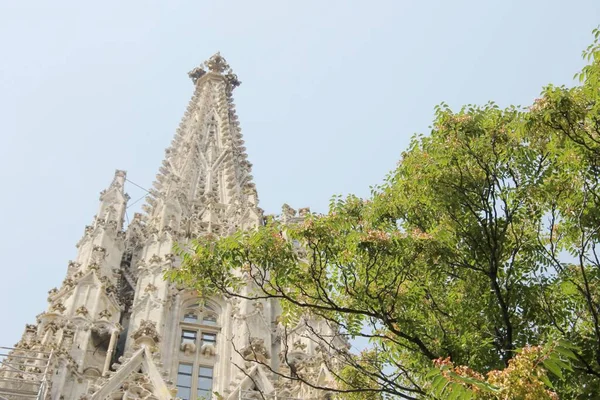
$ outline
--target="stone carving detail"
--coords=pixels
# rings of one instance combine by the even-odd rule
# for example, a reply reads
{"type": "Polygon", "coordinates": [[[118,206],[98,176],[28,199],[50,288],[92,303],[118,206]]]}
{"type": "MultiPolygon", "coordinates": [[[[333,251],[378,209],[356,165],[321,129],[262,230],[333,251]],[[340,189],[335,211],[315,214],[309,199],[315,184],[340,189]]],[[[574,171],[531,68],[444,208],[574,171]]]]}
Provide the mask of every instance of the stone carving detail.
{"type": "Polygon", "coordinates": [[[53,333],[55,333],[59,328],[57,324],[55,322],[51,321],[44,327],[44,331],[49,331],[49,330],[53,333]]]}
{"type": "Polygon", "coordinates": [[[181,344],[180,349],[182,351],[188,356],[195,353],[196,351],[196,344],[191,342],[185,342],[181,344]]]}
{"type": "Polygon", "coordinates": [[[66,309],[66,308],[61,302],[57,302],[50,307],[50,311],[54,311],[59,313],[63,313],[66,309]]]}
{"type": "Polygon", "coordinates": [[[230,91],[241,84],[236,74],[234,74],[231,68],[225,59],[219,53],[217,53],[200,66],[195,68],[188,73],[188,75],[195,85],[206,73],[205,67],[209,71],[213,73],[219,74],[224,76],[228,85],[227,91],[230,91]]]}
{"type": "Polygon", "coordinates": [[[50,300],[58,293],[58,289],[57,288],[53,288],[49,291],[48,292],[48,301],[52,301],[50,300]]]}
{"type": "Polygon", "coordinates": [[[67,279],[63,280],[63,287],[69,288],[74,286],[75,284],[74,280],[70,278],[65,278],[67,279]]]}
{"type": "Polygon", "coordinates": [[[188,76],[192,79],[193,83],[196,83],[198,79],[199,79],[206,74],[206,72],[203,68],[199,67],[197,67],[188,72],[188,76]]]}
{"type": "Polygon", "coordinates": [[[211,357],[216,355],[216,349],[213,343],[205,343],[201,345],[200,353],[205,357],[211,357]]]}
{"type": "Polygon", "coordinates": [[[68,273],[72,273],[80,268],[81,264],[77,262],[71,261],[69,261],[68,266],[68,270],[67,268],[68,273]]]}
{"type": "Polygon", "coordinates": [[[291,207],[287,204],[284,204],[282,207],[282,213],[286,218],[290,219],[295,217],[297,212],[296,211],[296,210],[291,207]]]}
{"type": "Polygon", "coordinates": [[[241,350],[241,354],[245,360],[255,360],[260,362],[265,363],[271,358],[269,353],[264,344],[264,339],[260,339],[255,337],[250,337],[250,344],[241,350]]]}
{"type": "Polygon", "coordinates": [[[310,208],[308,207],[304,207],[306,208],[300,208],[298,212],[298,213],[300,217],[305,217],[309,215],[310,213],[310,208]]]}
{"type": "Polygon", "coordinates": [[[146,320],[142,320],[139,327],[132,335],[133,339],[137,341],[142,338],[150,338],[156,343],[160,342],[160,337],[157,331],[156,325],[155,321],[146,320]]]}
{"type": "Polygon", "coordinates": [[[94,246],[92,252],[92,254],[90,264],[99,264],[105,259],[106,255],[106,250],[104,247],[100,246],[94,246]]]}
{"type": "Polygon", "coordinates": [[[104,309],[97,315],[102,319],[107,319],[107,320],[111,318],[112,314],[113,313],[110,313],[108,309],[104,309]]]}
{"type": "Polygon", "coordinates": [[[158,290],[157,286],[151,283],[150,283],[145,287],[144,292],[149,293],[153,293],[158,290]]]}
{"type": "Polygon", "coordinates": [[[76,315],[88,316],[89,314],[89,313],[88,309],[84,306],[83,305],[78,308],[77,307],[76,312],[75,310],[76,315]]]}
{"type": "Polygon", "coordinates": [[[156,254],[155,254],[150,258],[149,263],[152,264],[160,264],[162,262],[162,258],[156,254]]]}

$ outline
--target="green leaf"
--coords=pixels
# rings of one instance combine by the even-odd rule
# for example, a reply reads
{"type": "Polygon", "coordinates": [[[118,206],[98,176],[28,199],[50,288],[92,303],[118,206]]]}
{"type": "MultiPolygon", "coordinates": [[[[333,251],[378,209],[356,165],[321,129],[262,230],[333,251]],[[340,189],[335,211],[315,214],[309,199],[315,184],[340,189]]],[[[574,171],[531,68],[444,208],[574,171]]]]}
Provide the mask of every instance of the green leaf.
{"type": "Polygon", "coordinates": [[[545,375],[540,376],[540,378],[544,383],[546,386],[553,389],[554,387],[552,383],[548,377],[548,376],[544,374],[545,375]]]}
{"type": "Polygon", "coordinates": [[[448,382],[446,378],[440,374],[440,375],[436,376],[432,384],[432,392],[437,395],[441,393],[448,382]]]}
{"type": "Polygon", "coordinates": [[[578,360],[578,359],[575,353],[569,349],[566,348],[561,346],[557,346],[555,349],[555,351],[564,356],[569,358],[573,360],[578,360]]]}
{"type": "Polygon", "coordinates": [[[558,367],[564,370],[565,369],[572,372],[573,370],[573,369],[570,364],[567,363],[562,360],[557,356],[553,356],[555,357],[551,357],[552,361],[558,365],[558,367]]]}
{"type": "Polygon", "coordinates": [[[432,368],[427,374],[425,377],[427,380],[431,380],[433,377],[441,374],[440,370],[436,368],[432,368]]]}
{"type": "Polygon", "coordinates": [[[563,376],[562,372],[560,368],[555,362],[550,359],[547,359],[543,361],[543,363],[544,367],[553,374],[560,378],[561,379],[563,379],[563,376]]]}
{"type": "Polygon", "coordinates": [[[463,393],[466,389],[461,385],[457,383],[451,383],[450,386],[450,392],[447,398],[447,400],[455,400],[459,398],[463,393]]]}

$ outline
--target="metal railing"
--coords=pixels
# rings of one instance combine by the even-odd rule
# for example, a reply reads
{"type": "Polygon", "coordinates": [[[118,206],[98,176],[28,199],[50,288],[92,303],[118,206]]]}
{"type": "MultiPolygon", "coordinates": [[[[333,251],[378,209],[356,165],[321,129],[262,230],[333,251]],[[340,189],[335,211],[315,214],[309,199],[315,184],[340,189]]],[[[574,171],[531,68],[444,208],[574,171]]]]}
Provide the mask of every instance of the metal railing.
{"type": "Polygon", "coordinates": [[[50,388],[49,381],[50,368],[53,355],[53,351],[47,352],[40,350],[4,347],[0,346],[0,396],[10,400],[23,399],[30,399],[41,400],[45,399],[50,388]]]}

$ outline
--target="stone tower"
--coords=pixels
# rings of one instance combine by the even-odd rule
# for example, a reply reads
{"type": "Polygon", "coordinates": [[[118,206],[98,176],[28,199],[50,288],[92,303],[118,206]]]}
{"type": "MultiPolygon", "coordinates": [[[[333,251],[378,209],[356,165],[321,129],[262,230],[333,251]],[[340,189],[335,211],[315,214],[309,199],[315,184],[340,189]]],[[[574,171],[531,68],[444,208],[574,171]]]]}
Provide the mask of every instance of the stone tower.
{"type": "MultiPolygon", "coordinates": [[[[312,391],[295,382],[284,382],[271,371],[281,368],[278,355],[283,347],[292,348],[305,359],[322,357],[300,326],[283,339],[278,332],[277,317],[280,309],[277,303],[266,300],[258,302],[220,298],[201,299],[192,291],[176,287],[163,279],[164,271],[179,266],[179,259],[173,255],[173,246],[204,234],[227,235],[239,229],[254,229],[264,222],[233,103],[232,92],[240,83],[223,57],[217,53],[201,66],[188,73],[195,87],[193,95],[148,196],[143,214],[135,214],[129,226],[124,227],[124,218],[129,196],[125,194],[126,172],[117,170],[109,188],[101,192],[98,212],[77,244],[77,257],[69,263],[62,286],[49,292],[48,309],[37,317],[37,325],[28,325],[22,339],[6,360],[12,361],[0,369],[0,398],[20,399],[25,397],[16,394],[26,381],[43,380],[37,399],[205,399],[221,397],[229,399],[255,398],[258,391],[266,396],[284,398],[316,398],[312,391]],[[243,356],[249,353],[253,355],[255,363],[243,356]]],[[[313,362],[315,373],[321,381],[332,378],[321,370],[318,362],[313,362]]],[[[299,218],[287,206],[285,218],[292,223],[299,218]]]]}

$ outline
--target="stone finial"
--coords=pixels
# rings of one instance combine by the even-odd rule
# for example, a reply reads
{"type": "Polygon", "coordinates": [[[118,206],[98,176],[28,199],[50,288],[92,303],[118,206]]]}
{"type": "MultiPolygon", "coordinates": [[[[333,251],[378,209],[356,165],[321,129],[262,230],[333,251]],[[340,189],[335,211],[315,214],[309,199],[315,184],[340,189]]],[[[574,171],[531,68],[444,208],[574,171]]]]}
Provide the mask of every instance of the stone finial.
{"type": "Polygon", "coordinates": [[[221,75],[225,78],[228,84],[228,90],[230,91],[241,84],[236,74],[234,74],[231,68],[225,59],[217,52],[200,66],[195,68],[187,73],[191,80],[195,83],[207,73],[207,71],[213,73],[221,75]]]}
{"type": "Polygon", "coordinates": [[[231,69],[225,58],[220,55],[220,52],[216,52],[210,59],[205,62],[206,67],[212,72],[222,74],[227,71],[229,73],[231,69]]]}

